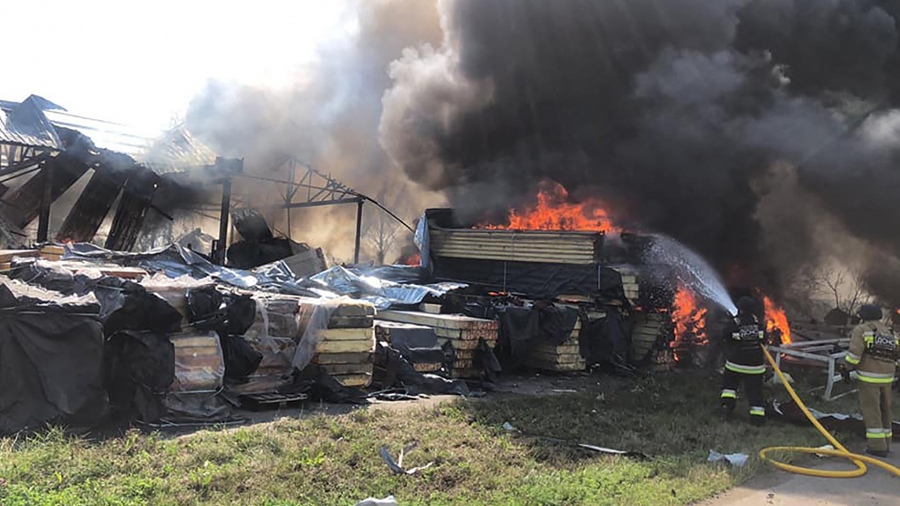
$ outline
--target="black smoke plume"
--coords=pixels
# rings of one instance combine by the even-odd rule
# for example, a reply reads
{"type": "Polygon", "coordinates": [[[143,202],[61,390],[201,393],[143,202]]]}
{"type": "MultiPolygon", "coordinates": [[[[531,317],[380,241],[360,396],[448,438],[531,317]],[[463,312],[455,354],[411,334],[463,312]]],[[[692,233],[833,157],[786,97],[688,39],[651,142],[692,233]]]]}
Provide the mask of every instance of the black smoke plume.
{"type": "Polygon", "coordinates": [[[575,199],[589,195],[603,198],[621,224],[666,233],[698,250],[734,283],[755,286],[782,297],[794,272],[834,255],[864,272],[871,291],[893,305],[900,305],[900,285],[881,282],[900,252],[900,208],[894,202],[900,188],[900,110],[900,52],[898,48],[898,0],[458,0],[438,2],[443,36],[440,45],[408,49],[389,67],[393,85],[382,99],[381,142],[391,159],[415,182],[446,193],[454,204],[475,217],[525,203],[543,177],[565,184],[575,199]]]}

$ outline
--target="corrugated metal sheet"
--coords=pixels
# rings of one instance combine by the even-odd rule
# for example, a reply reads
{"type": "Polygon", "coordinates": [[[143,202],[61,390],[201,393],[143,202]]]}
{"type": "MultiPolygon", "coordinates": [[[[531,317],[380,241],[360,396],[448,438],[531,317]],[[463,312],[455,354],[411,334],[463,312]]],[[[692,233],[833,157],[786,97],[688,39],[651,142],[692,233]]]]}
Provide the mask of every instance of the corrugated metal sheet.
{"type": "Polygon", "coordinates": [[[210,148],[192,135],[184,126],[180,125],[166,133],[163,137],[154,142],[150,147],[139,155],[138,160],[158,174],[179,172],[206,165],[213,165],[216,160],[216,153],[210,148]]]}
{"type": "Polygon", "coordinates": [[[142,129],[118,123],[73,114],[56,104],[36,95],[31,96],[21,103],[0,100],[0,143],[5,143],[44,148],[64,149],[57,133],[57,128],[74,130],[89,138],[97,148],[125,154],[159,174],[185,171],[201,166],[215,164],[216,153],[195,137],[182,125],[166,132],[150,129],[142,129]]]}
{"type": "Polygon", "coordinates": [[[136,159],[157,139],[162,135],[160,131],[141,129],[121,124],[73,114],[63,110],[45,110],[44,114],[52,125],[77,131],[91,139],[96,147],[129,155],[136,159]]]}
{"type": "Polygon", "coordinates": [[[25,101],[19,104],[4,102],[0,108],[0,142],[4,143],[41,148],[61,149],[61,142],[55,130],[32,96],[25,101]]]}

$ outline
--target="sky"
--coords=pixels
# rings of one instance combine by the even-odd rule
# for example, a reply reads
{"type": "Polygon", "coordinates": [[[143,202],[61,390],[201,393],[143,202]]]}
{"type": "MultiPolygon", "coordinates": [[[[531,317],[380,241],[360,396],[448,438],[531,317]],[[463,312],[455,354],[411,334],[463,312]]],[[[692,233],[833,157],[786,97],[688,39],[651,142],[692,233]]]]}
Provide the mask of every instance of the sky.
{"type": "Polygon", "coordinates": [[[165,130],[182,117],[190,100],[211,79],[276,88],[303,81],[304,68],[315,62],[317,46],[335,38],[349,36],[354,28],[346,15],[347,3],[332,0],[252,1],[216,0],[77,0],[19,0],[2,5],[3,33],[7,48],[0,71],[0,99],[20,101],[32,94],[40,95],[76,114],[113,121],[148,130],[165,130]]]}

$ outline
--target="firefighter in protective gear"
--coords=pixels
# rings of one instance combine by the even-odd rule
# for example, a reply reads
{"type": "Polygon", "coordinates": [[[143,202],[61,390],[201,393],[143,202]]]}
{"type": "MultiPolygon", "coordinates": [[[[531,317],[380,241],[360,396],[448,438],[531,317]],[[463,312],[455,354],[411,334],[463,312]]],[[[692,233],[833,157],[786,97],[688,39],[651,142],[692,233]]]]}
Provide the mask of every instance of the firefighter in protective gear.
{"type": "Polygon", "coordinates": [[[877,306],[868,304],[861,307],[858,314],[861,323],[853,329],[848,354],[845,359],[849,368],[856,368],[860,408],[866,428],[867,453],[884,458],[888,454],[892,437],[892,413],[891,409],[892,385],[895,374],[895,363],[900,357],[900,342],[890,328],[882,322],[882,310],[877,306]]]}
{"type": "Polygon", "coordinates": [[[735,409],[738,389],[742,383],[750,406],[750,421],[755,425],[762,425],[765,420],[765,403],[763,391],[763,381],[766,370],[764,355],[761,346],[765,341],[765,325],[757,316],[758,306],[755,300],[749,297],[742,297],[738,302],[738,313],[726,328],[724,337],[726,359],[722,390],[720,396],[721,408],[725,414],[729,414],[735,409]]]}

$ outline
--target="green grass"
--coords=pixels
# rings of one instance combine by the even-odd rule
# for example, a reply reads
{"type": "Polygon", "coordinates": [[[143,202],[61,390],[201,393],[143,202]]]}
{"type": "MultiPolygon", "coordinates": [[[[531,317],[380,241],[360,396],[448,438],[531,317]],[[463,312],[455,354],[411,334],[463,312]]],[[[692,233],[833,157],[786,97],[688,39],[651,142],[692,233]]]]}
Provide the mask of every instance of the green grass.
{"type": "Polygon", "coordinates": [[[350,505],[368,496],[395,495],[401,505],[486,504],[557,505],[679,505],[705,498],[754,476],[763,468],[755,452],[764,445],[820,445],[822,439],[810,429],[779,424],[757,429],[742,421],[722,423],[714,413],[718,388],[715,378],[693,374],[673,374],[636,382],[592,385],[580,393],[542,397],[511,397],[444,404],[437,407],[384,410],[374,408],[337,416],[318,415],[231,430],[205,431],[177,438],[131,431],[123,436],[96,441],[67,436],[58,428],[28,438],[0,439],[0,504],[9,505],[101,504],[106,505],[168,504],[350,505]],[[419,446],[404,459],[407,467],[436,463],[417,476],[392,475],[378,455],[378,447],[386,444],[395,456],[403,445],[415,441],[419,446]],[[705,462],[708,450],[751,453],[751,463],[739,470],[705,462]],[[643,452],[651,458],[644,460],[603,455],[576,448],[578,442],[643,452]],[[508,420],[523,433],[505,432],[500,426],[508,420]]]}

